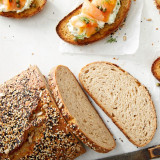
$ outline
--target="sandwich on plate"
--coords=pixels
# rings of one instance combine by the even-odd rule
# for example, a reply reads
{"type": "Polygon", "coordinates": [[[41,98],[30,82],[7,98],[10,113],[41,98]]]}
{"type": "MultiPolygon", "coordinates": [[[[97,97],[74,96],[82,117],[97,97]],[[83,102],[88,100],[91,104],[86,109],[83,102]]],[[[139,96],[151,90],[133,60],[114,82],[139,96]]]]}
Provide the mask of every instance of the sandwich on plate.
{"type": "Polygon", "coordinates": [[[59,36],[65,41],[72,44],[77,45],[84,45],[89,44],[104,38],[105,37],[109,35],[119,28],[120,26],[124,21],[130,8],[131,0],[94,0],[88,1],[90,0],[84,0],[84,3],[81,5],[76,9],[70,13],[60,21],[56,29],[59,36]]]}
{"type": "Polygon", "coordinates": [[[30,17],[40,12],[44,7],[47,1],[48,0],[0,0],[0,15],[2,16],[14,18],[25,18],[30,17]]]}

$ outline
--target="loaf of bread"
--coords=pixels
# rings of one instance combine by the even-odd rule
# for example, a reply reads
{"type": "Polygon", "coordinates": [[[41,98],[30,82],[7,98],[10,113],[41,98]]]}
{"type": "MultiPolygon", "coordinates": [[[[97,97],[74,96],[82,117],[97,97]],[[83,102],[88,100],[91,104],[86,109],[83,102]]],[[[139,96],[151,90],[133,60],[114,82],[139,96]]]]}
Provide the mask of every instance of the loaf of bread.
{"type": "Polygon", "coordinates": [[[40,12],[44,7],[47,1],[48,0],[33,0],[33,1],[30,8],[26,10],[22,11],[24,12],[17,13],[13,11],[14,12],[9,11],[11,12],[0,12],[0,15],[5,17],[16,18],[18,19],[23,18],[27,18],[32,16],[40,12]]]}
{"type": "Polygon", "coordinates": [[[16,76],[2,85],[0,87],[0,159],[9,159],[13,160],[26,159],[43,159],[66,160],[73,159],[85,152],[85,150],[81,144],[71,132],[60,112],[58,108],[54,102],[51,96],[44,78],[41,74],[39,70],[36,66],[31,66],[29,69],[16,76]]]}
{"type": "Polygon", "coordinates": [[[116,144],[112,135],[107,128],[102,120],[99,115],[94,108],[86,95],[83,91],[75,77],[71,71],[65,66],[60,65],[52,69],[49,76],[49,85],[55,99],[56,103],[65,119],[69,125],[73,132],[82,142],[95,151],[105,153],[110,151],[114,149],[116,144]]]}
{"type": "Polygon", "coordinates": [[[118,66],[114,64],[106,62],[95,62],[88,65],[81,69],[81,71],[79,75],[79,79],[82,85],[87,92],[93,99],[104,111],[121,130],[127,137],[132,143],[139,147],[142,147],[148,144],[152,139],[155,133],[157,125],[156,114],[154,105],[150,95],[146,87],[142,85],[139,81],[118,66]]]}

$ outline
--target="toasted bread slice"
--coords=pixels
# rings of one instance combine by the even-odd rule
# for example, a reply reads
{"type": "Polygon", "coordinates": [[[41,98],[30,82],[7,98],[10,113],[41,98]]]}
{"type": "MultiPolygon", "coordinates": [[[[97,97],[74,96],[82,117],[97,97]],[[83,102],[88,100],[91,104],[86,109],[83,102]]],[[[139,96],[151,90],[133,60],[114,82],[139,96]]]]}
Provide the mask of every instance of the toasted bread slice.
{"type": "Polygon", "coordinates": [[[158,9],[160,9],[160,0],[156,0],[156,4],[158,9]]]}
{"type": "Polygon", "coordinates": [[[49,159],[60,160],[73,159],[85,152],[85,150],[81,144],[77,139],[72,133],[67,125],[58,108],[53,100],[51,95],[48,89],[47,84],[44,77],[36,66],[31,66],[28,70],[24,71],[10,80],[6,82],[0,86],[0,159],[8,158],[13,160],[26,159],[49,159]]]}
{"type": "Polygon", "coordinates": [[[58,34],[60,38],[69,43],[76,45],[86,45],[97,41],[104,38],[112,33],[117,30],[124,21],[130,8],[131,2],[131,0],[121,0],[121,6],[116,18],[115,22],[113,24],[109,25],[110,24],[105,24],[104,28],[100,30],[100,31],[93,35],[89,38],[85,38],[84,40],[75,40],[75,38],[70,32],[67,26],[67,24],[72,17],[79,14],[81,11],[81,9],[82,5],[81,5],[73,11],[70,13],[60,21],[56,28],[57,34],[58,34]]]}
{"type": "Polygon", "coordinates": [[[152,65],[152,66],[151,70],[156,79],[160,81],[160,57],[156,59],[152,65]]]}
{"type": "Polygon", "coordinates": [[[157,125],[157,121],[155,109],[153,102],[149,93],[146,87],[142,85],[139,81],[118,66],[114,64],[106,62],[96,62],[87,65],[80,71],[79,78],[81,83],[84,88],[88,93],[94,100],[104,111],[121,130],[127,137],[132,143],[139,147],[142,147],[148,144],[152,139],[155,133],[157,125]]]}
{"type": "Polygon", "coordinates": [[[62,114],[66,120],[73,132],[81,141],[89,147],[98,152],[105,153],[106,153],[114,149],[116,145],[113,137],[109,130],[107,128],[103,121],[90,102],[88,98],[85,93],[84,93],[77,80],[71,71],[65,66],[60,65],[55,68],[51,70],[49,77],[49,85],[52,92],[56,101],[57,105],[62,113],[62,114]]]}
{"type": "Polygon", "coordinates": [[[44,7],[47,1],[48,0],[34,0],[29,9],[25,10],[24,11],[20,13],[12,12],[0,12],[0,15],[6,17],[21,19],[22,18],[27,18],[33,16],[41,11],[44,7]]]}

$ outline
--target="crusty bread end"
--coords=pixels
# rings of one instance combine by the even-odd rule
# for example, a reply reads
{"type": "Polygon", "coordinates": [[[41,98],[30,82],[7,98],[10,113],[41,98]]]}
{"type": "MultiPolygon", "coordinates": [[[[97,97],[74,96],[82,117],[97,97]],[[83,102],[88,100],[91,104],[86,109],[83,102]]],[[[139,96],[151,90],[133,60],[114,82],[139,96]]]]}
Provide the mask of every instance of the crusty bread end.
{"type": "Polygon", "coordinates": [[[34,0],[32,4],[31,3],[31,8],[26,10],[25,11],[20,13],[12,12],[0,12],[0,15],[6,17],[19,19],[23,18],[27,18],[32,16],[40,12],[44,7],[47,1],[48,0],[34,0]]]}

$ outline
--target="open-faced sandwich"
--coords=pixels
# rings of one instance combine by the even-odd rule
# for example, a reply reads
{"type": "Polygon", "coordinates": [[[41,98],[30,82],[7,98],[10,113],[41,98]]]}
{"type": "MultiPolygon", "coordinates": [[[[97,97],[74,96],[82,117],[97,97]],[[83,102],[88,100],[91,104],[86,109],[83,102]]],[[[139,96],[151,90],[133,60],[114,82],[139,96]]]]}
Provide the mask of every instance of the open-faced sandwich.
{"type": "Polygon", "coordinates": [[[0,0],[0,15],[2,16],[14,18],[25,18],[30,17],[36,14],[41,11],[44,7],[44,4],[45,6],[47,0],[0,0]]]}
{"type": "Polygon", "coordinates": [[[63,40],[72,44],[79,45],[85,45],[99,40],[109,35],[119,28],[122,23],[125,19],[129,10],[131,2],[131,0],[94,0],[88,1],[90,0],[85,0],[84,3],[77,8],[61,20],[58,25],[56,29],[58,34],[63,40]]]}
{"type": "Polygon", "coordinates": [[[158,9],[160,9],[160,0],[156,0],[156,4],[158,9]]]}

